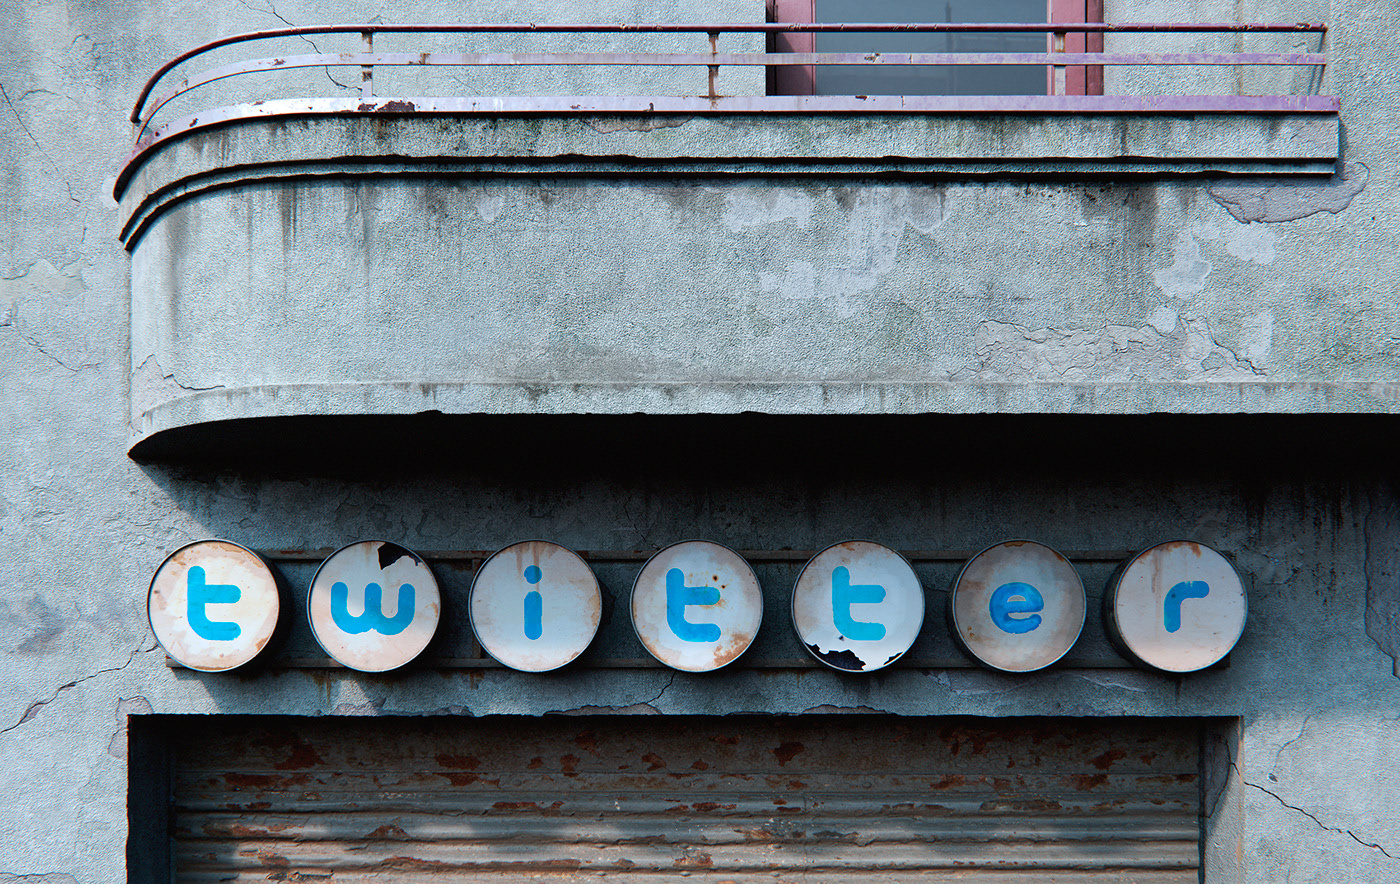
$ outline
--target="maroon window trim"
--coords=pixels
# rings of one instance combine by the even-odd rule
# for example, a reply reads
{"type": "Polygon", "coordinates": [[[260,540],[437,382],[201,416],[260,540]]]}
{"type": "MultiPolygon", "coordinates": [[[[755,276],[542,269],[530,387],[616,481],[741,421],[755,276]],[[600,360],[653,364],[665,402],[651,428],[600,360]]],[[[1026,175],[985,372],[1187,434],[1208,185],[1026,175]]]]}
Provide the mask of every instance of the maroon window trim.
{"type": "MultiPolygon", "coordinates": [[[[1049,23],[1068,23],[1101,22],[1103,18],[1103,0],[1047,0],[1049,23]]],[[[1065,95],[1103,95],[1103,66],[1072,66],[1065,68],[1065,95]]],[[[1102,52],[1104,40],[1102,33],[1092,34],[1070,32],[1065,34],[1064,52],[1102,52]]],[[[1054,94],[1054,68],[1047,68],[1047,94],[1054,94]]],[[[1049,34],[1048,39],[1048,50],[1055,51],[1055,34],[1049,34]]]]}

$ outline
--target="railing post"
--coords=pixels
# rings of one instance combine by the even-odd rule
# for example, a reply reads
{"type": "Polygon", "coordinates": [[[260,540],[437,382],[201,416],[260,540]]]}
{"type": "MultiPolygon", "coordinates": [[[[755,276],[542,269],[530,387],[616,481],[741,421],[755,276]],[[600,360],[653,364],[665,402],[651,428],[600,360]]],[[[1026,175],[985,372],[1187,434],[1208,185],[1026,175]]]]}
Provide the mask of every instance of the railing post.
{"type": "MultiPolygon", "coordinates": [[[[717,98],[717,94],[716,90],[719,68],[719,64],[712,64],[708,66],[708,98],[713,99],[717,98]]],[[[710,31],[708,34],[712,57],[717,55],[717,48],[719,33],[718,31],[710,31]]]]}
{"type": "MultiPolygon", "coordinates": [[[[1050,71],[1048,94],[1053,95],[1065,95],[1067,90],[1067,65],[1053,65],[1050,71]]],[[[1066,49],[1066,43],[1067,31],[1054,31],[1050,36],[1050,53],[1064,53],[1066,49]]]]}
{"type": "MultiPolygon", "coordinates": [[[[362,65],[361,70],[362,81],[361,94],[362,103],[372,101],[374,95],[373,88],[373,65],[362,65]]],[[[373,31],[364,31],[362,37],[365,53],[373,53],[373,31]]]]}

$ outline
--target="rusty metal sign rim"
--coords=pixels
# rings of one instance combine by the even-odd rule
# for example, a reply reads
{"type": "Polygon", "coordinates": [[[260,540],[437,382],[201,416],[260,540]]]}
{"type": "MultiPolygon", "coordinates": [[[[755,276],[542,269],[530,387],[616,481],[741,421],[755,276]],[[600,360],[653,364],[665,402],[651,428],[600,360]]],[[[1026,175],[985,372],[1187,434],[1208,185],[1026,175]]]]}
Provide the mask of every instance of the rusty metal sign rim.
{"type": "Polygon", "coordinates": [[[342,660],[326,647],[318,633],[312,616],[311,595],[319,575],[327,563],[340,553],[351,547],[364,543],[389,543],[408,551],[418,563],[422,565],[432,581],[439,600],[439,613],[438,622],[434,627],[434,639],[442,621],[441,609],[443,597],[440,584],[427,561],[414,550],[394,541],[379,538],[358,540],[344,545],[330,553],[319,565],[309,581],[306,594],[306,607],[308,627],[317,643],[326,654],[342,666],[353,671],[375,674],[395,671],[409,665],[421,656],[432,642],[432,637],[424,648],[399,665],[383,669],[364,669],[346,662],[342,660]]]}
{"type": "Polygon", "coordinates": [[[598,597],[601,609],[602,597],[601,584],[591,566],[578,552],[562,544],[541,538],[529,538],[510,543],[494,552],[483,560],[475,570],[468,590],[467,605],[468,620],[474,637],[484,653],[511,670],[531,674],[541,674],[556,671],[572,663],[585,653],[597,637],[602,622],[600,617],[587,644],[570,658],[557,666],[546,669],[520,669],[490,653],[482,639],[474,618],[473,602],[477,586],[478,579],[490,562],[503,553],[517,546],[530,543],[545,543],[563,550],[571,555],[583,565],[592,579],[594,591],[598,597]]]}
{"type": "Polygon", "coordinates": [[[1130,661],[1151,671],[1174,675],[1187,675],[1203,671],[1219,664],[1229,656],[1238,644],[1248,623],[1248,588],[1242,575],[1231,558],[1211,545],[1200,541],[1175,538],[1157,542],[1144,547],[1121,563],[1110,576],[1103,598],[1104,614],[1106,629],[1112,644],[1130,661]],[[1136,561],[1156,549],[1173,544],[1193,544],[1210,550],[1221,558],[1235,576],[1241,588],[1243,607],[1239,630],[1231,642],[1228,650],[1218,659],[1208,664],[1190,669],[1167,669],[1149,662],[1137,655],[1122,637],[1117,615],[1117,600],[1118,588],[1122,577],[1136,561]]]}
{"type": "Polygon", "coordinates": [[[808,647],[797,627],[796,606],[796,591],[803,575],[813,562],[826,552],[838,546],[854,543],[864,543],[880,547],[892,553],[902,560],[914,576],[920,588],[923,607],[915,642],[922,633],[928,612],[927,589],[914,570],[912,563],[898,550],[877,541],[854,538],[833,543],[815,553],[800,569],[794,581],[789,603],[790,618],[793,632],[806,654],[831,670],[852,675],[862,675],[880,671],[894,664],[912,649],[913,644],[883,664],[872,669],[852,670],[844,669],[834,666],[820,657],[808,647]]]}
{"type": "Polygon", "coordinates": [[[700,675],[721,670],[731,665],[749,651],[762,629],[766,606],[764,602],[762,584],[749,561],[736,550],[728,545],[720,542],[701,538],[689,538],[671,543],[656,550],[644,562],[634,578],[628,598],[628,615],[633,631],[645,651],[664,666],[676,671],[700,675]],[[669,664],[654,653],[641,638],[635,618],[635,596],[640,578],[654,559],[673,547],[690,543],[705,543],[720,547],[730,552],[747,567],[759,592],[759,619],[754,628],[753,635],[743,649],[726,662],[711,669],[701,670],[682,669],[669,664]]]}
{"type": "Polygon", "coordinates": [[[255,551],[241,544],[221,538],[205,538],[184,544],[166,556],[155,570],[148,585],[146,608],[147,622],[152,634],[161,650],[170,658],[179,662],[181,666],[198,672],[215,673],[231,672],[250,664],[266,651],[275,636],[281,620],[281,587],[276,573],[266,559],[255,551]],[[274,624],[273,632],[268,641],[246,660],[233,666],[215,669],[193,666],[173,654],[163,643],[151,617],[151,599],[156,581],[165,566],[179,553],[191,547],[211,542],[227,544],[249,553],[267,572],[272,581],[275,591],[276,609],[273,620],[274,624]]]}
{"type": "Polygon", "coordinates": [[[1039,541],[1023,538],[1012,538],[993,543],[972,556],[962,567],[953,581],[948,593],[948,618],[951,624],[953,637],[960,650],[976,663],[994,671],[1016,675],[1040,672],[1057,664],[1072,650],[1081,637],[1087,620],[1088,600],[1083,578],[1071,560],[1057,549],[1039,541]],[[1085,614],[1074,637],[1060,655],[1040,667],[1022,670],[1003,668],[983,659],[969,648],[963,639],[960,625],[957,618],[955,598],[957,588],[970,565],[983,555],[995,548],[1010,544],[1031,544],[1048,550],[1066,563],[1074,574],[1085,603],[1085,614]]]}

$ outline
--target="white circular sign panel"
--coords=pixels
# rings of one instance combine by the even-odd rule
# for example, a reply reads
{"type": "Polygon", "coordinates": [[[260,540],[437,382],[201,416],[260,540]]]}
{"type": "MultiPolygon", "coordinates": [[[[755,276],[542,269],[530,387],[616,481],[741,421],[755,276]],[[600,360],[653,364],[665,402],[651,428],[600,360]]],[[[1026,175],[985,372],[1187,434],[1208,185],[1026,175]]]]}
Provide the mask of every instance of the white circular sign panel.
{"type": "Polygon", "coordinates": [[[170,657],[191,669],[208,672],[228,671],[249,662],[268,644],[275,630],[280,610],[280,600],[274,576],[265,562],[255,553],[239,545],[224,540],[205,540],[188,544],[167,557],[155,573],[148,592],[148,618],[157,641],[170,657]]]}
{"type": "Polygon", "coordinates": [[[1060,660],[1075,644],[1084,626],[1087,606],[1083,583],[1075,568],[1064,556],[1047,546],[1030,541],[1007,541],[990,547],[969,560],[956,580],[950,599],[954,636],[967,653],[988,667],[1002,671],[1020,673],[1038,671],[1060,660]]]}
{"type": "Polygon", "coordinates": [[[900,554],[882,545],[865,541],[849,541],[830,546],[811,559],[800,573],[793,590],[792,605],[793,623],[802,644],[821,663],[842,671],[869,672],[885,668],[907,652],[919,635],[925,612],[924,590],[911,566],[900,554]]]}
{"type": "Polygon", "coordinates": [[[653,555],[639,572],[632,591],[631,612],[634,628],[645,649],[668,667],[691,672],[711,671],[724,667],[740,656],[755,639],[762,621],[763,599],[758,580],[750,565],[734,551],[722,545],[705,541],[685,541],[665,548],[653,555]]]}
{"type": "Polygon", "coordinates": [[[308,601],[308,614],[313,635],[328,654],[347,668],[368,672],[381,672],[399,668],[421,654],[435,633],[440,619],[441,603],[438,585],[428,566],[418,555],[399,545],[383,541],[358,541],[335,552],[322,563],[312,580],[308,601]]]}
{"type": "Polygon", "coordinates": [[[1138,662],[1166,672],[1186,673],[1208,668],[1223,659],[1235,646],[1243,632],[1248,610],[1245,589],[1236,569],[1219,552],[1203,544],[1186,541],[1172,541],[1156,545],[1132,557],[1111,583],[1104,602],[1108,631],[1138,662]]]}
{"type": "Polygon", "coordinates": [[[494,658],[512,669],[529,672],[544,672],[557,669],[576,659],[592,643],[601,622],[602,596],[595,574],[583,559],[567,548],[547,541],[525,541],[508,546],[487,558],[474,578],[470,595],[469,610],[472,627],[483,648],[494,658]]]}

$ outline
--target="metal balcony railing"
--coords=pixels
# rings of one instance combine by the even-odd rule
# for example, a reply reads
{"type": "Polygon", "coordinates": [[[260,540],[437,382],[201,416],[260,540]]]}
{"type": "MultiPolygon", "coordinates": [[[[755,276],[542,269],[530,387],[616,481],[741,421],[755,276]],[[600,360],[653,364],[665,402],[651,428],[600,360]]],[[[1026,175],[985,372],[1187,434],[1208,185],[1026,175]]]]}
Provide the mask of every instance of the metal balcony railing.
{"type": "Polygon", "coordinates": [[[245,118],[314,115],[441,113],[503,115],[602,113],[932,112],[1156,112],[1179,113],[1242,112],[1337,112],[1337,98],[1317,95],[1183,95],[1165,91],[1156,95],[882,96],[721,95],[717,91],[718,72],[725,66],[840,65],[1044,65],[1055,71],[1070,66],[1302,66],[1320,72],[1327,62],[1323,51],[1249,52],[1064,52],[1066,33],[1133,34],[1318,34],[1320,44],[1327,26],[1316,23],[892,23],[462,24],[343,24],[258,31],[224,37],[189,50],[161,66],[145,84],[130,115],[138,142],[132,158],[174,134],[245,118]],[[704,73],[694,94],[618,96],[468,96],[382,97],[374,89],[376,68],[389,67],[453,66],[506,68],[555,65],[695,67],[704,73]],[[1047,52],[795,53],[719,51],[723,35],[771,35],[784,32],[937,33],[1047,33],[1047,52]],[[376,35],[515,35],[707,35],[708,52],[375,52],[376,35]],[[359,95],[249,101],[203,111],[152,129],[153,120],[172,100],[216,81],[258,73],[339,66],[360,69],[359,95]],[[306,37],[359,34],[362,51],[260,57],[228,64],[182,78],[152,101],[153,92],[178,67],[222,47],[288,37],[306,37]]]}

